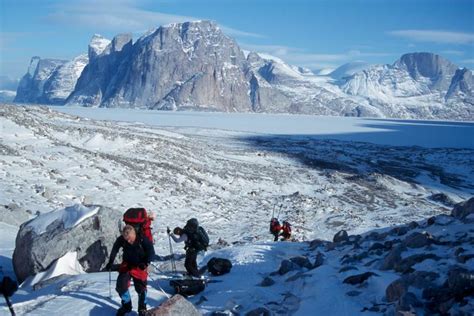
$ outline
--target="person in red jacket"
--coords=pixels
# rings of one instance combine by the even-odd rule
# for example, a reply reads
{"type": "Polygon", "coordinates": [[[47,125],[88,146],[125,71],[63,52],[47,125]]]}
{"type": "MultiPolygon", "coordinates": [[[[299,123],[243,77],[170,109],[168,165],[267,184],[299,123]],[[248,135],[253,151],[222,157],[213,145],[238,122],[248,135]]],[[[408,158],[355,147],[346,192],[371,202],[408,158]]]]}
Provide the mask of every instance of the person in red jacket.
{"type": "Polygon", "coordinates": [[[121,236],[117,238],[112,248],[109,261],[105,268],[110,271],[116,256],[121,247],[123,250],[123,260],[119,268],[119,273],[116,285],[116,290],[120,296],[122,305],[117,312],[118,316],[124,315],[132,310],[132,306],[131,297],[128,289],[133,278],[135,289],[139,296],[138,307],[139,316],[144,316],[146,312],[146,298],[147,290],[146,290],[148,274],[148,267],[150,263],[155,255],[153,245],[147,238],[138,238],[135,229],[130,225],[126,225],[123,229],[121,236]]]}
{"type": "Polygon", "coordinates": [[[287,221],[283,221],[283,224],[281,228],[282,230],[281,234],[282,238],[282,242],[284,240],[289,240],[291,237],[291,224],[287,221]]]}
{"type": "Polygon", "coordinates": [[[274,234],[274,241],[278,241],[282,227],[279,222],[277,218],[272,218],[270,224],[270,232],[273,236],[274,234]]]}

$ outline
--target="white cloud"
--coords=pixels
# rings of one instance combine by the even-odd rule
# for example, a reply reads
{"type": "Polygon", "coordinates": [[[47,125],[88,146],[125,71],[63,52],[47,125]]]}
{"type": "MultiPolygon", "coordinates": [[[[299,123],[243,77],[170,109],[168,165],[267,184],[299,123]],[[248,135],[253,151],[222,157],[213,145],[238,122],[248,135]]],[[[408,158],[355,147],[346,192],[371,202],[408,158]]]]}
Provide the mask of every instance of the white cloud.
{"type": "MultiPolygon", "coordinates": [[[[80,0],[78,1],[56,4],[52,6],[52,12],[45,17],[47,21],[64,25],[91,29],[95,32],[104,32],[108,31],[119,32],[129,32],[133,33],[144,32],[149,29],[155,28],[162,25],[190,21],[201,20],[201,18],[190,16],[177,15],[141,9],[140,6],[148,1],[140,0],[104,0],[100,1],[92,0],[80,0]]],[[[228,35],[242,37],[263,37],[261,35],[236,29],[221,25],[221,29],[228,35]]]]}
{"type": "Polygon", "coordinates": [[[415,41],[424,42],[442,43],[451,44],[467,44],[474,43],[474,33],[452,32],[448,31],[434,30],[397,30],[388,32],[388,34],[396,36],[415,41]]]}
{"type": "Polygon", "coordinates": [[[440,52],[443,54],[450,55],[460,56],[463,56],[464,54],[464,52],[463,51],[453,50],[445,50],[440,52]]]}

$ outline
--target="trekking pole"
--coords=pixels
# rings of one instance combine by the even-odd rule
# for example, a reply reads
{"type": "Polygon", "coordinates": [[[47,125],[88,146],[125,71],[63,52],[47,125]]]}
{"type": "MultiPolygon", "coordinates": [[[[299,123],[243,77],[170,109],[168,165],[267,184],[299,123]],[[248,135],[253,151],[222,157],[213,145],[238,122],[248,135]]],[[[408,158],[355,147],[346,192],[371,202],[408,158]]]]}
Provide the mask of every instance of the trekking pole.
{"type": "Polygon", "coordinates": [[[108,273],[109,271],[109,299],[111,299],[111,269],[109,269],[108,273]]]}
{"type": "MultiPolygon", "coordinates": [[[[175,263],[173,250],[171,241],[171,237],[168,233],[169,240],[169,244],[171,256],[171,263],[172,269],[174,273],[177,273],[176,265],[175,263]]],[[[169,230],[169,227],[166,228],[169,230]]]]}
{"type": "Polygon", "coordinates": [[[3,295],[5,299],[10,312],[12,316],[15,316],[16,315],[13,308],[11,301],[10,301],[8,296],[4,295],[3,295]]]}
{"type": "Polygon", "coordinates": [[[277,218],[279,218],[280,213],[283,206],[283,204],[280,204],[280,207],[278,213],[277,218]]]}
{"type": "Polygon", "coordinates": [[[272,218],[271,216],[272,220],[274,218],[274,214],[276,205],[274,205],[272,212],[272,218]]]}

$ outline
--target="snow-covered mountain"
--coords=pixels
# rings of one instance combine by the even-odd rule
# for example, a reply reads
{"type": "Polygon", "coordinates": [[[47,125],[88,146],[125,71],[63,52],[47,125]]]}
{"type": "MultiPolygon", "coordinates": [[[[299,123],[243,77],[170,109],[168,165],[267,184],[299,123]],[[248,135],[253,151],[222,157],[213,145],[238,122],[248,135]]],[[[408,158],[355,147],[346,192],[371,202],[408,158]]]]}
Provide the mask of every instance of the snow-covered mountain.
{"type": "Polygon", "coordinates": [[[80,55],[70,61],[53,59],[42,59],[36,56],[32,58],[27,72],[22,78],[19,84],[14,102],[23,103],[56,104],[64,104],[66,99],[74,89],[77,80],[81,74],[83,69],[88,62],[87,55],[80,55]]]}
{"type": "MultiPolygon", "coordinates": [[[[117,35],[111,42],[97,35],[92,38],[88,53],[89,63],[79,77],[74,89],[70,89],[76,77],[58,75],[48,81],[54,82],[53,90],[44,94],[39,80],[33,80],[37,60],[32,60],[31,70],[25,76],[18,90],[17,102],[63,102],[67,104],[99,107],[126,107],[171,110],[193,109],[217,111],[299,113],[324,115],[353,116],[474,120],[472,72],[468,69],[463,70],[440,56],[430,53],[412,53],[404,55],[392,65],[371,65],[361,62],[353,62],[342,66],[327,75],[314,75],[310,70],[287,64],[280,59],[269,55],[243,51],[233,39],[225,35],[215,23],[208,21],[196,21],[166,25],[146,33],[134,43],[130,34],[117,35]],[[69,78],[64,87],[58,87],[63,77],[69,78]],[[63,100],[69,90],[71,94],[63,100]]],[[[63,65],[63,73],[70,73],[77,66],[63,65]]]]}
{"type": "Polygon", "coordinates": [[[449,61],[437,55],[429,53],[413,53],[404,55],[392,65],[375,65],[350,77],[340,86],[346,94],[364,97],[371,104],[382,110],[386,117],[410,117],[456,119],[467,119],[472,120],[474,116],[474,103],[472,97],[474,89],[471,70],[465,69],[460,69],[449,61]]]}

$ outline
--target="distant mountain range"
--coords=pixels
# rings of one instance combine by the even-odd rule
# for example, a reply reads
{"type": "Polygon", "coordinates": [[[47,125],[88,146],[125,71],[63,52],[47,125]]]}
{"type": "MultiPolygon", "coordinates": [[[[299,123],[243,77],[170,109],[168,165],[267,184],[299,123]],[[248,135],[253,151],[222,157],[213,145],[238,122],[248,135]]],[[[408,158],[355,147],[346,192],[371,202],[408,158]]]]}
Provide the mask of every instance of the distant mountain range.
{"type": "Polygon", "coordinates": [[[297,113],[327,115],[466,120],[474,120],[474,82],[472,70],[460,68],[441,56],[430,53],[410,53],[404,55],[392,65],[371,65],[361,62],[346,64],[328,74],[316,75],[307,69],[290,65],[275,57],[242,50],[235,40],[225,35],[215,23],[207,20],[166,25],[149,32],[133,42],[131,34],[119,34],[111,41],[96,35],[92,38],[87,55],[81,55],[70,61],[33,57],[28,70],[18,86],[15,102],[30,103],[77,105],[92,107],[110,107],[155,109],[162,110],[182,110],[186,109],[237,112],[297,113]]]}

